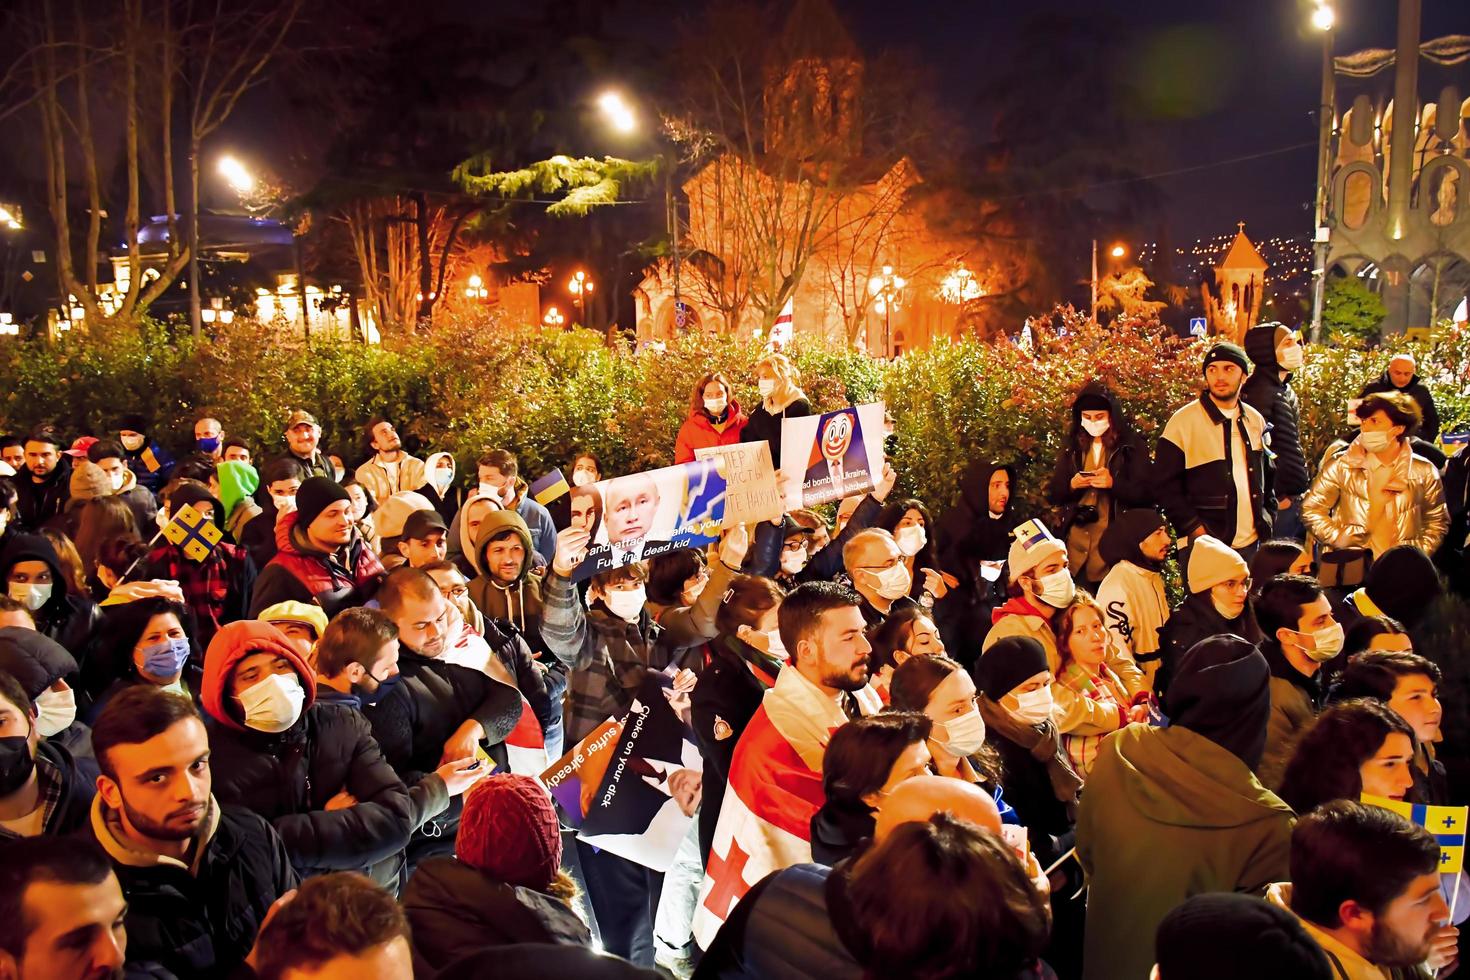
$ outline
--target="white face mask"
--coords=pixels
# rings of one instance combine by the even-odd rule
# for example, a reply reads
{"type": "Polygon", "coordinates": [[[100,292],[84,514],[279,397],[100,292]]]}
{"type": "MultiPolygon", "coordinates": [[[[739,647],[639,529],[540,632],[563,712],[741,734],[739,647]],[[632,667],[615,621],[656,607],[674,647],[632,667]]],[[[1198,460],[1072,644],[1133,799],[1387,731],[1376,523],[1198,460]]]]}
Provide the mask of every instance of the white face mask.
{"type": "Polygon", "coordinates": [[[244,722],[247,727],[266,733],[279,733],[292,727],[300,716],[305,698],[305,693],[299,678],[293,674],[272,674],[241,692],[238,697],[244,709],[244,722]]]}
{"type": "Polygon", "coordinates": [[[727,406],[727,400],[723,398],[715,399],[704,399],[704,406],[707,412],[714,416],[719,416],[724,412],[727,406]]]}
{"type": "Polygon", "coordinates": [[[781,557],[781,569],[788,574],[796,574],[803,570],[809,561],[805,548],[795,550],[783,550],[781,557]]]}
{"type": "Polygon", "coordinates": [[[1049,684],[1036,690],[1014,696],[1017,707],[1010,712],[1016,719],[1026,724],[1038,725],[1051,719],[1054,703],[1053,694],[1049,684]]]}
{"type": "Polygon", "coordinates": [[[1038,599],[1056,608],[1063,608],[1070,605],[1075,595],[1075,583],[1066,568],[1037,579],[1038,599]]]}
{"type": "Polygon", "coordinates": [[[1389,432],[1381,431],[1361,431],[1357,437],[1357,441],[1366,452],[1378,453],[1390,447],[1393,438],[1389,432]]]}
{"type": "Polygon", "coordinates": [[[918,554],[924,547],[927,541],[926,529],[919,525],[910,525],[894,533],[895,541],[901,553],[907,557],[912,557],[918,554]]]}
{"type": "Polygon", "coordinates": [[[764,634],[767,641],[767,650],[770,655],[784,661],[789,661],[790,658],[777,629],[768,632],[764,634]]]}
{"type": "Polygon", "coordinates": [[[1083,418],[1081,421],[1081,427],[1088,435],[1094,438],[1098,438],[1105,434],[1110,428],[1110,418],[1104,418],[1099,420],[1095,420],[1083,418]]]}
{"type": "Polygon", "coordinates": [[[595,474],[588,470],[582,469],[573,471],[572,482],[574,486],[579,487],[588,486],[598,481],[595,474]]]}
{"type": "Polygon", "coordinates": [[[768,398],[774,391],[776,387],[776,381],[772,379],[760,379],[757,385],[758,391],[762,398],[768,398]]]}
{"type": "Polygon", "coordinates": [[[1233,620],[1239,617],[1244,611],[1245,605],[1244,601],[1224,603],[1212,592],[1211,599],[1212,604],[1219,615],[1228,620],[1233,620]]]}
{"type": "Polygon", "coordinates": [[[121,489],[125,481],[126,472],[122,469],[109,475],[110,482],[113,490],[117,491],[121,489]]]}
{"type": "Polygon", "coordinates": [[[340,483],[343,479],[345,475],[345,470],[338,468],[334,468],[333,473],[336,482],[340,483]]]}
{"type": "Polygon", "coordinates": [[[1298,344],[1288,348],[1277,350],[1277,361],[1280,368],[1289,372],[1293,372],[1300,368],[1304,361],[1304,353],[1302,347],[1298,344]]]}
{"type": "Polygon", "coordinates": [[[42,736],[50,738],[65,730],[75,721],[77,710],[74,691],[68,687],[65,691],[45,690],[33,700],[38,712],[37,727],[42,736]]]}
{"type": "Polygon", "coordinates": [[[296,499],[294,495],[276,495],[272,494],[271,498],[279,512],[284,513],[290,513],[296,509],[296,499]]]}
{"type": "Polygon", "coordinates": [[[1334,623],[1308,634],[1293,631],[1299,636],[1311,636],[1314,644],[1312,648],[1302,647],[1303,653],[1312,660],[1319,663],[1331,660],[1342,651],[1345,641],[1345,632],[1342,624],[1334,623]]]}
{"type": "Polygon", "coordinates": [[[38,584],[8,583],[8,593],[10,598],[24,605],[32,612],[37,611],[49,601],[52,596],[54,587],[52,583],[38,584]]]}
{"type": "Polygon", "coordinates": [[[123,447],[130,452],[139,450],[143,445],[145,441],[145,437],[140,435],[132,436],[121,436],[120,441],[123,447]]]}
{"type": "Polygon", "coordinates": [[[889,600],[895,600],[908,594],[912,583],[910,572],[904,564],[899,564],[876,573],[865,569],[866,574],[876,582],[875,591],[882,597],[889,600]]]}
{"type": "Polygon", "coordinates": [[[646,602],[646,589],[642,584],[631,590],[611,590],[604,596],[604,603],[613,615],[630,623],[637,621],[646,602]]]}
{"type": "Polygon", "coordinates": [[[936,730],[935,737],[947,752],[956,757],[967,757],[979,751],[984,744],[986,729],[978,708],[973,707],[965,714],[942,723],[942,733],[936,730]]]}
{"type": "Polygon", "coordinates": [[[430,473],[430,481],[437,491],[442,495],[448,488],[452,482],[454,475],[453,470],[446,468],[437,468],[430,473]]]}

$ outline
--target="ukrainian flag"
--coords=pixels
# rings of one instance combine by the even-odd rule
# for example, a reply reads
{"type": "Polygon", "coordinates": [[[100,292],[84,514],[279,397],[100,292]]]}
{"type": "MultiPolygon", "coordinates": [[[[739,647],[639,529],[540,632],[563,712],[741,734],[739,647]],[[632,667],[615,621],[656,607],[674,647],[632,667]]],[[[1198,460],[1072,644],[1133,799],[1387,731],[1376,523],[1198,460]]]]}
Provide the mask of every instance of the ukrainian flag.
{"type": "Polygon", "coordinates": [[[532,483],[529,488],[534,501],[544,506],[570,492],[570,486],[558,467],[532,483]]]}
{"type": "Polygon", "coordinates": [[[1467,821],[1470,817],[1470,806],[1435,806],[1409,803],[1363,794],[1360,800],[1364,803],[1390,810],[1423,827],[1436,838],[1441,850],[1439,873],[1458,873],[1463,871],[1467,821]]]}
{"type": "Polygon", "coordinates": [[[198,562],[204,561],[222,539],[222,533],[213,523],[188,503],[178,509],[173,518],[162,530],[163,536],[172,543],[181,547],[186,557],[198,562]]]}

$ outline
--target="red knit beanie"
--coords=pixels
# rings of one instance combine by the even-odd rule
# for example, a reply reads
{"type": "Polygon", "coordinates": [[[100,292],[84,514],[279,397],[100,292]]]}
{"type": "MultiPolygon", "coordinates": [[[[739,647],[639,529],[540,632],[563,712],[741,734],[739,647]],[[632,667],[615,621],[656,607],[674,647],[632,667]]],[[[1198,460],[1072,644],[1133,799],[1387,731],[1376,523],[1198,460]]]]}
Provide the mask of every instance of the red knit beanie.
{"type": "Polygon", "coordinates": [[[562,849],[558,820],[549,794],[536,779],[523,775],[501,773],[484,778],[466,794],[456,844],[457,857],[464,863],[511,885],[544,891],[560,868],[562,849]]]}

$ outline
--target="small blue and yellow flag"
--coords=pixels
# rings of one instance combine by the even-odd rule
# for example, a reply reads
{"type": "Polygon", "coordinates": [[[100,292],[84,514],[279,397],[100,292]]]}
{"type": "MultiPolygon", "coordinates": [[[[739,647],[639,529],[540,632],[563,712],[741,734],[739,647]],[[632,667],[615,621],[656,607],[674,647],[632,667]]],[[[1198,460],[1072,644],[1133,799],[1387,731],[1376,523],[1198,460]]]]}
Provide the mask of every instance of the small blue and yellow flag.
{"type": "Polygon", "coordinates": [[[222,532],[207,518],[188,503],[179,508],[172,519],[162,530],[163,536],[173,544],[180,546],[185,556],[197,562],[204,561],[223,537],[222,532]]]}
{"type": "Polygon", "coordinates": [[[532,483],[529,489],[534,501],[544,506],[570,492],[570,486],[558,467],[532,483]]]}
{"type": "Polygon", "coordinates": [[[1364,794],[1360,797],[1363,803],[1390,810],[1423,827],[1435,837],[1440,846],[1440,873],[1459,873],[1463,869],[1466,838],[1466,824],[1470,817],[1470,806],[1440,806],[1415,804],[1364,794]]]}
{"type": "Polygon", "coordinates": [[[156,473],[174,462],[173,458],[156,443],[151,443],[140,455],[140,459],[147,468],[149,473],[156,473]]]}

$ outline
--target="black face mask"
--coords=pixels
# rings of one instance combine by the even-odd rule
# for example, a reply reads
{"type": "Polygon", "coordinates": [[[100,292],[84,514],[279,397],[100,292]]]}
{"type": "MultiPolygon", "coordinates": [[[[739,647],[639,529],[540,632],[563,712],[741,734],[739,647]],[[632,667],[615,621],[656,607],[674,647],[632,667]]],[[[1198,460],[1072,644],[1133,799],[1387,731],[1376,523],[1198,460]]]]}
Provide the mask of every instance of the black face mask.
{"type": "Polygon", "coordinates": [[[28,736],[12,736],[0,738],[0,796],[7,796],[15,792],[23,786],[29,778],[34,768],[34,759],[29,746],[28,736]]]}
{"type": "Polygon", "coordinates": [[[402,674],[396,674],[384,679],[379,680],[369,673],[368,676],[377,681],[378,687],[371,693],[366,692],[358,685],[353,685],[354,694],[361,700],[364,705],[376,705],[386,697],[402,681],[402,674]]]}

